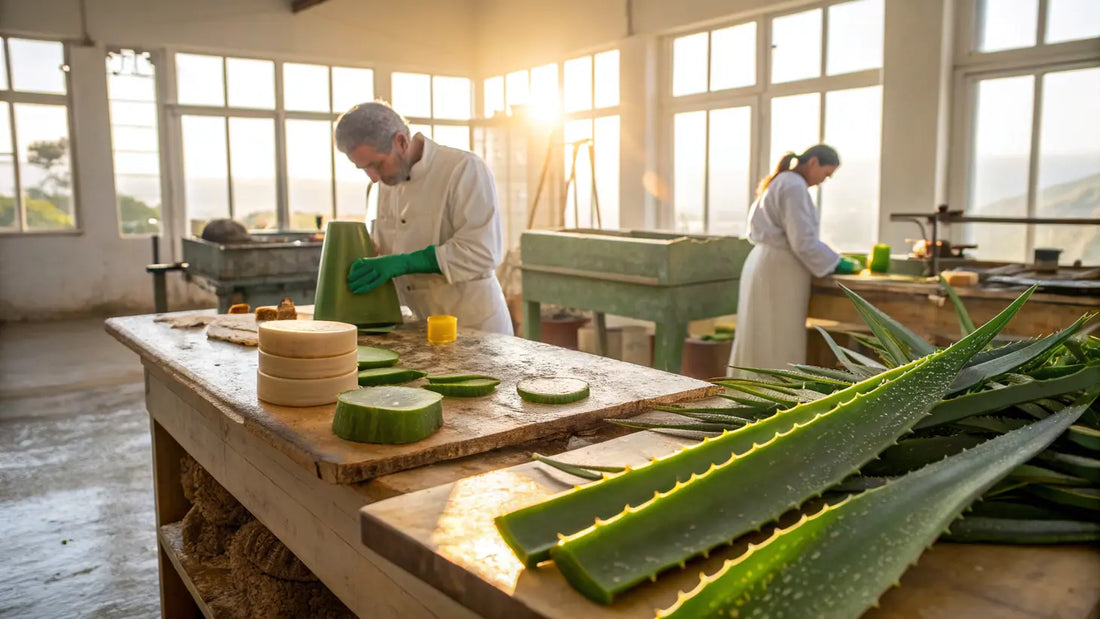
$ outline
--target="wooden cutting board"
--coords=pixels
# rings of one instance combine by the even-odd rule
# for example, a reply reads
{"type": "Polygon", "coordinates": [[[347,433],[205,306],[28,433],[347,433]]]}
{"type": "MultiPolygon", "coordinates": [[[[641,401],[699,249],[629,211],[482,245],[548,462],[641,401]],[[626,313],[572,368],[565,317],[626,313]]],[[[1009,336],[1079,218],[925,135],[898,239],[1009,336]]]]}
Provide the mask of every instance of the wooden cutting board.
{"type": "MultiPolygon", "coordinates": [[[[440,347],[427,344],[424,322],[405,324],[389,335],[360,336],[359,343],[386,348],[400,354],[399,365],[432,373],[469,372],[494,376],[502,381],[494,394],[479,398],[445,398],[444,403],[444,427],[427,439],[407,445],[374,445],[345,441],[330,432],[335,405],[303,408],[282,407],[259,401],[256,396],[257,348],[208,339],[201,329],[174,329],[149,315],[108,319],[107,330],[143,357],[143,361],[177,376],[180,382],[218,402],[221,413],[234,418],[279,450],[324,479],[336,483],[353,483],[390,473],[542,438],[575,432],[613,418],[633,416],[655,404],[698,399],[719,393],[720,388],[705,382],[636,365],[509,336],[460,329],[457,341],[440,347]],[[521,401],[514,387],[521,378],[553,375],[579,378],[591,384],[591,397],[569,405],[541,405],[521,401]]],[[[418,386],[425,383],[417,380],[407,386],[418,386]]]]}

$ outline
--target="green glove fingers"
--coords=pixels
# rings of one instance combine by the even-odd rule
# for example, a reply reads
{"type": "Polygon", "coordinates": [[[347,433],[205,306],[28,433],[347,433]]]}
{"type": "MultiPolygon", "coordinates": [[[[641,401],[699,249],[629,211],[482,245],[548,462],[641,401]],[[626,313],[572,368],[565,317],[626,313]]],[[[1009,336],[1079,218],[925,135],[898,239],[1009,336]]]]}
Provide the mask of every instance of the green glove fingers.
{"type": "Polygon", "coordinates": [[[840,261],[835,269],[835,273],[840,274],[857,274],[861,272],[863,268],[862,263],[857,260],[847,257],[841,257],[840,261]]]}
{"type": "Polygon", "coordinates": [[[364,294],[372,291],[391,279],[410,273],[441,273],[435,254],[434,245],[412,253],[359,258],[350,267],[347,280],[349,288],[354,294],[364,294]]]}

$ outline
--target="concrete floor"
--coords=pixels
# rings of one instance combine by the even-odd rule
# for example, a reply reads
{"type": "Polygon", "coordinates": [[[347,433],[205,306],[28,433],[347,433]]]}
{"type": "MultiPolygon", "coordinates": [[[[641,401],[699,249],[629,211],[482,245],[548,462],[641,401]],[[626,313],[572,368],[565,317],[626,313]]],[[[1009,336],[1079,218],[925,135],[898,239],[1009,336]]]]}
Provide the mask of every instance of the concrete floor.
{"type": "Polygon", "coordinates": [[[150,444],[141,368],[138,357],[104,332],[102,319],[42,323],[10,323],[0,325],[0,589],[0,617],[157,617],[159,608],[150,444]]]}

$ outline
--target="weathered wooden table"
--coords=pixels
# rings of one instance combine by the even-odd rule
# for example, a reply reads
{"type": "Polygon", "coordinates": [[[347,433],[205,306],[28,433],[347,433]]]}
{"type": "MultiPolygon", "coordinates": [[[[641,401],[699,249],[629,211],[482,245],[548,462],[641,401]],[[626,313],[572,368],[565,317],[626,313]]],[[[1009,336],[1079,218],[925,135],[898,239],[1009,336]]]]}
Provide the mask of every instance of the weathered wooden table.
{"type": "Polygon", "coordinates": [[[200,567],[181,552],[178,523],[189,509],[179,481],[181,455],[188,453],[301,559],[352,610],[363,617],[468,617],[474,614],[459,603],[392,564],[360,543],[359,508],[374,502],[529,460],[531,450],[551,454],[565,450],[569,434],[600,426],[604,418],[636,415],[655,403],[697,399],[714,393],[715,387],[701,381],[513,337],[460,330],[458,342],[442,346],[427,346],[423,323],[407,324],[388,336],[362,336],[359,341],[398,351],[402,365],[434,372],[473,371],[494,375],[503,381],[494,395],[472,399],[447,399],[444,404],[445,427],[425,441],[403,446],[376,446],[343,441],[330,433],[333,406],[289,409],[257,401],[255,387],[256,349],[207,339],[202,329],[174,329],[150,315],[108,319],[106,330],[141,356],[145,368],[147,405],[151,422],[163,616],[192,617],[197,609],[210,617],[218,614],[218,601],[228,585],[224,573],[200,567]],[[520,401],[513,386],[519,378],[547,374],[576,376],[591,383],[592,395],[586,400],[566,406],[535,405],[520,401]]]}

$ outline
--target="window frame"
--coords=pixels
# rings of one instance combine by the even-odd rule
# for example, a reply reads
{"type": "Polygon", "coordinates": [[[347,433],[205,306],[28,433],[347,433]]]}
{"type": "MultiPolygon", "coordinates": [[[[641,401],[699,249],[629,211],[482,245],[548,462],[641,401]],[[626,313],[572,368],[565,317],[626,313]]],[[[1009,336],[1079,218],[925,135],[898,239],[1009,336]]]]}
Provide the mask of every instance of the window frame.
{"type": "MultiPolygon", "coordinates": [[[[1032,114],[1028,160],[1027,217],[1036,217],[1038,189],[1039,146],[1043,99],[1043,78],[1046,74],[1079,69],[1100,68],[1100,37],[1050,44],[1044,41],[1049,0],[1038,0],[1037,38],[1034,46],[987,52],[976,51],[981,21],[982,0],[961,0],[956,26],[952,108],[957,111],[952,115],[949,148],[948,203],[966,213],[972,210],[970,202],[974,180],[975,158],[975,132],[977,121],[977,87],[982,80],[1031,75],[1035,80],[1032,96],[1032,114]]],[[[1026,227],[1026,245],[1023,258],[1030,256],[1035,246],[1036,223],[1026,227]]],[[[969,237],[972,224],[963,224],[963,235],[969,237]]]]}
{"type": "MultiPolygon", "coordinates": [[[[669,33],[662,37],[660,47],[661,61],[658,81],[660,130],[659,167],[668,187],[658,200],[658,223],[663,229],[676,230],[674,159],[674,118],[677,113],[707,110],[707,135],[703,142],[704,149],[709,147],[709,111],[733,107],[750,106],[752,130],[749,158],[749,205],[755,200],[756,181],[769,173],[774,162],[770,161],[771,141],[771,108],[773,98],[816,93],[819,97],[819,142],[824,139],[827,112],[826,93],[882,85],[883,67],[828,76],[829,7],[847,3],[853,0],[825,0],[777,11],[766,10],[701,27],[669,33]],[[673,95],[674,40],[681,37],[756,22],[756,82],[752,86],[710,91],[711,38],[708,33],[707,60],[708,91],[678,96],[673,95]],[[775,19],[816,9],[822,10],[820,71],[817,77],[778,83],[772,83],[772,25],[775,19]]],[[[709,192],[704,185],[703,230],[709,230],[709,192]]],[[[709,161],[704,157],[704,180],[709,183],[709,161]]],[[[875,212],[874,228],[878,226],[881,213],[875,212]]],[[[815,196],[819,204],[821,187],[817,187],[815,196]]]]}
{"type": "Polygon", "coordinates": [[[72,97],[73,88],[71,70],[70,45],[68,41],[47,37],[12,34],[0,31],[0,40],[3,46],[4,63],[0,70],[5,71],[7,78],[7,89],[0,89],[0,101],[8,104],[8,119],[12,142],[15,203],[17,215],[15,228],[0,228],[0,237],[32,235],[36,236],[79,235],[83,234],[76,151],[72,97]],[[60,105],[65,107],[67,128],[69,168],[71,177],[70,185],[72,216],[72,227],[55,229],[28,229],[21,176],[21,163],[19,159],[19,142],[15,117],[15,104],[60,105]],[[66,90],[65,94],[28,92],[14,90],[12,79],[12,61],[9,42],[11,38],[56,43],[62,45],[66,90]]]}

